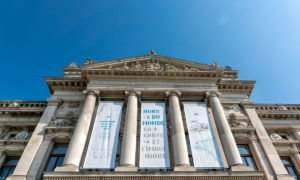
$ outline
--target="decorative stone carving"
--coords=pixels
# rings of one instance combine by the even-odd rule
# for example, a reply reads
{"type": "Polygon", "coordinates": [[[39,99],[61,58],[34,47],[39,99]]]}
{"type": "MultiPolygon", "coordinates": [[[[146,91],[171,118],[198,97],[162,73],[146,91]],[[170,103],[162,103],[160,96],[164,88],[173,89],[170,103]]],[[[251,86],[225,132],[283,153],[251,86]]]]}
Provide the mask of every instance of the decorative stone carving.
{"type": "Polygon", "coordinates": [[[16,102],[11,102],[9,105],[9,107],[18,107],[18,103],[16,102]]]}
{"type": "Polygon", "coordinates": [[[232,113],[233,113],[237,116],[239,117],[243,116],[246,117],[244,112],[238,104],[222,104],[224,109],[225,114],[228,116],[232,113]]]}
{"type": "MultiPolygon", "coordinates": [[[[196,72],[201,71],[197,68],[193,67],[182,66],[184,67],[177,67],[169,63],[166,64],[158,62],[159,61],[151,60],[153,61],[148,61],[141,63],[138,61],[137,61],[133,63],[127,63],[125,62],[123,66],[113,68],[116,70],[123,70],[128,71],[126,70],[135,71],[176,71],[185,71],[196,72]]],[[[112,65],[111,67],[110,65],[108,69],[113,69],[112,65]]]]}
{"type": "Polygon", "coordinates": [[[13,140],[28,140],[30,137],[30,133],[29,133],[27,128],[22,131],[16,134],[12,139],[13,140]]]}
{"type": "Polygon", "coordinates": [[[50,126],[56,126],[60,127],[67,126],[72,126],[75,124],[73,122],[67,119],[56,119],[53,121],[51,121],[50,126]]]}
{"type": "Polygon", "coordinates": [[[151,64],[150,61],[147,61],[146,66],[145,64],[145,69],[146,71],[150,71],[161,70],[163,66],[161,65],[163,64],[152,62],[151,64]]]}
{"type": "Polygon", "coordinates": [[[288,140],[284,138],[280,135],[273,131],[272,132],[270,135],[270,138],[274,141],[286,141],[288,140]]]}
{"type": "Polygon", "coordinates": [[[178,71],[179,69],[174,66],[169,64],[165,64],[165,71],[178,71]]]}
{"type": "Polygon", "coordinates": [[[288,110],[284,105],[279,105],[278,109],[281,110],[285,111],[288,110]]]}
{"type": "Polygon", "coordinates": [[[153,50],[151,50],[150,54],[152,55],[156,55],[156,52],[153,50]]]}
{"type": "Polygon", "coordinates": [[[219,67],[218,63],[215,61],[213,63],[213,67],[219,67]]]}
{"type": "Polygon", "coordinates": [[[77,67],[77,63],[75,62],[73,62],[68,66],[72,68],[76,68],[77,67]]]}
{"type": "Polygon", "coordinates": [[[245,120],[239,120],[235,113],[231,113],[229,116],[229,123],[231,127],[236,127],[245,128],[249,127],[249,122],[245,120]]]}
{"type": "Polygon", "coordinates": [[[72,126],[76,123],[74,121],[75,117],[74,113],[71,111],[68,112],[68,113],[63,116],[59,115],[53,118],[54,119],[50,122],[49,126],[55,126],[59,127],[68,126],[72,126]]]}
{"type": "Polygon", "coordinates": [[[225,66],[225,71],[231,71],[233,69],[229,66],[225,66]]]}
{"type": "Polygon", "coordinates": [[[92,64],[92,59],[88,58],[84,64],[92,64]]]}
{"type": "Polygon", "coordinates": [[[123,63],[125,64],[121,67],[115,68],[118,70],[129,70],[129,66],[128,68],[127,63],[123,63]]]}

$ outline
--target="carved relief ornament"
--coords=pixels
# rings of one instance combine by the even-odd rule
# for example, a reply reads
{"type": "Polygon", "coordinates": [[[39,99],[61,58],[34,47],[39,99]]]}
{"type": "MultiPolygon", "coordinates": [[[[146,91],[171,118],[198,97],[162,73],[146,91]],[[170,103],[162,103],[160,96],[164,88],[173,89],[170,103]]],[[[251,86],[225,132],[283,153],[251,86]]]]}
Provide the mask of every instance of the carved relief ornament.
{"type": "MultiPolygon", "coordinates": [[[[180,71],[191,71],[195,72],[200,71],[198,68],[192,67],[182,66],[184,67],[177,67],[169,63],[164,64],[157,61],[155,62],[153,59],[152,61],[148,60],[148,61],[141,63],[138,61],[131,63],[130,64],[126,62],[121,67],[117,67],[114,69],[118,70],[122,70],[141,71],[180,71]]],[[[110,69],[112,68],[111,66],[110,69]]]]}

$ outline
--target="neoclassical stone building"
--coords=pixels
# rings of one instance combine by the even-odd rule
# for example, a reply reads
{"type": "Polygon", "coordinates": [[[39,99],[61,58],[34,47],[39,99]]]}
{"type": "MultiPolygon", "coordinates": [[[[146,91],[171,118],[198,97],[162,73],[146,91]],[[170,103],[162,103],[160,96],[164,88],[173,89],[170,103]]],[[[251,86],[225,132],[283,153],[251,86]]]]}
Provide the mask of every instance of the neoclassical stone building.
{"type": "Polygon", "coordinates": [[[158,55],[152,50],[149,55],[99,62],[87,59],[84,65],[78,66],[74,63],[64,69],[64,77],[45,77],[45,79],[52,97],[43,102],[33,101],[0,101],[0,154],[1,178],[13,180],[25,179],[36,180],[70,180],[81,179],[90,180],[103,179],[107,180],[120,179],[179,179],[258,179],[298,179],[300,171],[299,145],[300,141],[300,105],[288,104],[255,104],[250,97],[256,81],[238,80],[238,72],[227,66],[223,68],[216,63],[207,65],[158,55]]]}

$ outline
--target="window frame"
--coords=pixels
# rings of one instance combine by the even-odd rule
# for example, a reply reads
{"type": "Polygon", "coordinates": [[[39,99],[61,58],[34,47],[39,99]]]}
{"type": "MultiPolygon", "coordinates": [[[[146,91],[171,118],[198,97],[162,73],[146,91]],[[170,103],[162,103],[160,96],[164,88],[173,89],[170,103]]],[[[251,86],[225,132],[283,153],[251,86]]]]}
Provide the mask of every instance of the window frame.
{"type": "Polygon", "coordinates": [[[251,168],[253,172],[254,171],[258,171],[259,169],[257,164],[255,160],[255,157],[252,152],[251,149],[248,144],[237,144],[238,150],[239,148],[243,148],[247,149],[248,153],[249,154],[242,154],[239,152],[244,165],[251,168]],[[254,168],[254,169],[250,166],[247,158],[250,158],[252,160],[252,164],[254,168]],[[245,161],[246,165],[244,163],[245,161]]]}
{"type": "Polygon", "coordinates": [[[64,159],[69,145],[68,143],[55,143],[52,148],[48,157],[48,159],[45,165],[43,172],[52,172],[57,166],[58,168],[57,164],[60,157],[64,157],[64,159]],[[56,158],[54,166],[54,169],[51,171],[46,171],[47,168],[50,161],[52,157],[55,157],[56,158]],[[66,152],[64,154],[60,153],[53,153],[53,151],[58,147],[66,147],[66,152]]]}
{"type": "Polygon", "coordinates": [[[280,156],[280,158],[283,165],[289,174],[294,177],[295,176],[291,175],[288,169],[288,167],[291,167],[293,170],[297,178],[300,179],[300,176],[297,168],[295,164],[290,156],[286,156],[282,155],[284,156],[280,156]],[[282,161],[282,160],[286,160],[291,164],[284,164],[282,161]]]}
{"type": "MultiPolygon", "coordinates": [[[[20,159],[20,156],[7,156],[4,161],[2,165],[1,166],[0,171],[0,175],[1,175],[4,169],[4,168],[8,167],[9,169],[6,174],[5,176],[4,179],[5,179],[11,175],[12,174],[13,174],[14,171],[20,159]],[[13,160],[17,160],[17,163],[15,164],[5,164],[9,159],[13,160]],[[9,173],[9,172],[13,169],[12,173],[9,173]]],[[[3,177],[0,176],[0,179],[2,179],[3,177]]]]}

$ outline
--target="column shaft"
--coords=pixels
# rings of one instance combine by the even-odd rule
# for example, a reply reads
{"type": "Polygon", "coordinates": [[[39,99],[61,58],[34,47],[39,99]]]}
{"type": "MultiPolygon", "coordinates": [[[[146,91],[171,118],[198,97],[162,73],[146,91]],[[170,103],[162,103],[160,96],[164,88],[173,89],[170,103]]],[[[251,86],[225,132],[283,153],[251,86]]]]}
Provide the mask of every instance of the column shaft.
{"type": "Polygon", "coordinates": [[[86,97],[86,98],[82,111],[80,115],[70,143],[63,163],[63,166],[61,167],[56,168],[55,171],[78,171],[78,167],[79,167],[84,148],[87,138],[88,133],[94,110],[97,97],[97,92],[89,91],[86,97]]]}
{"type": "Polygon", "coordinates": [[[178,96],[175,92],[171,92],[169,95],[169,110],[168,114],[170,119],[171,125],[171,135],[174,157],[175,166],[187,166],[189,165],[189,161],[187,147],[185,136],[184,126],[183,125],[182,117],[179,100],[178,96]]]}
{"type": "Polygon", "coordinates": [[[221,141],[227,160],[230,167],[236,165],[243,165],[242,160],[238,151],[238,149],[234,138],[229,125],[222,107],[218,98],[216,94],[212,93],[209,97],[210,102],[215,120],[220,137],[221,141]]]}
{"type": "Polygon", "coordinates": [[[125,127],[124,127],[121,154],[120,165],[123,166],[135,166],[136,156],[136,145],[137,127],[138,107],[138,98],[136,92],[125,92],[130,94],[128,94],[128,99],[126,112],[125,121],[125,127]]]}

